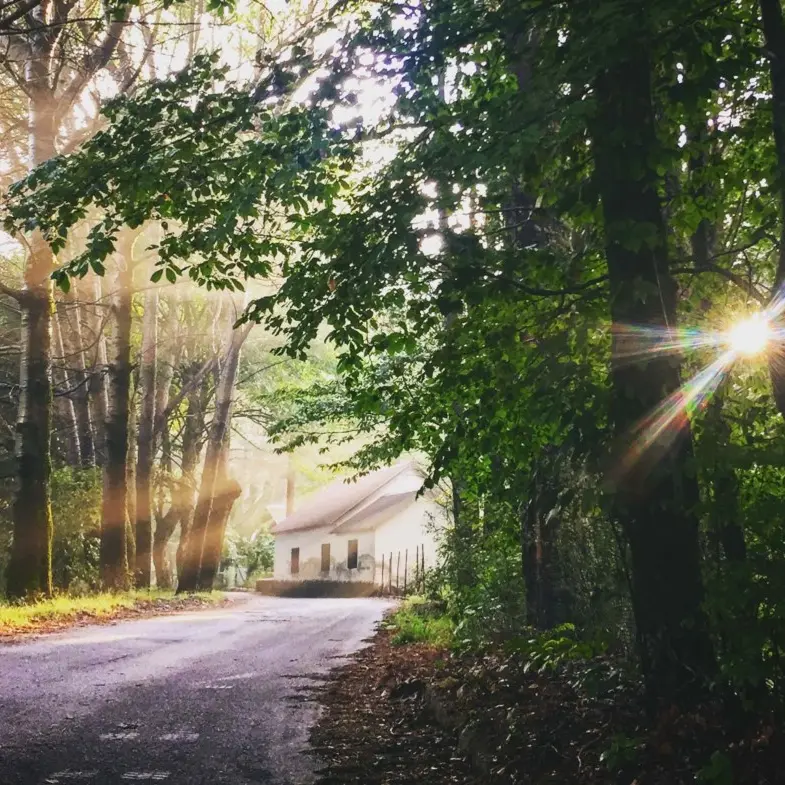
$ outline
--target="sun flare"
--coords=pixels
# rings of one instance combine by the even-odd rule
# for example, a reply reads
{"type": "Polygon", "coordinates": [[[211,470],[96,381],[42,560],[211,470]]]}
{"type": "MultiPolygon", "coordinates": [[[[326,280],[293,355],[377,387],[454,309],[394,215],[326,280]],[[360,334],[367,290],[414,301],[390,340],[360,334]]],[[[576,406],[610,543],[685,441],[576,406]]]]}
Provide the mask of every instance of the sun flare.
{"type": "Polygon", "coordinates": [[[732,350],[737,354],[750,357],[761,353],[766,349],[772,335],[771,326],[768,319],[760,312],[733,325],[728,332],[728,342],[732,350]]]}

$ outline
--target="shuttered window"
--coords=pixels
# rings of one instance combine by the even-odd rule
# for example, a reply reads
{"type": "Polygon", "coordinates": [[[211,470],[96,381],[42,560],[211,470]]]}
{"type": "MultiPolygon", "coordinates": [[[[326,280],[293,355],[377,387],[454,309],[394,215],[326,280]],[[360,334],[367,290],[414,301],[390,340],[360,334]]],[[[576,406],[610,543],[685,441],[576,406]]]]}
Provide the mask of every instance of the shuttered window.
{"type": "Polygon", "coordinates": [[[348,569],[356,569],[358,566],[358,540],[348,540],[348,548],[347,565],[348,569]]]}

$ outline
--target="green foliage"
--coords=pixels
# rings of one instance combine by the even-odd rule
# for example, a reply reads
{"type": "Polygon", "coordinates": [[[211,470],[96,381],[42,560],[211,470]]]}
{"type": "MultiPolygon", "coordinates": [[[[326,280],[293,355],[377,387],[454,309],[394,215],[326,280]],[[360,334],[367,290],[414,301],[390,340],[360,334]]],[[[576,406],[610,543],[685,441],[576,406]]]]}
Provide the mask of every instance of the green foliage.
{"type": "Polygon", "coordinates": [[[515,652],[521,655],[525,661],[524,672],[531,670],[541,673],[557,669],[566,663],[577,660],[588,660],[603,652],[605,648],[601,643],[582,641],[578,638],[574,624],[564,624],[529,638],[516,638],[507,642],[506,647],[510,652],[515,652]]]}
{"type": "Polygon", "coordinates": [[[410,597],[403,604],[388,620],[384,626],[393,631],[391,642],[395,645],[403,645],[411,643],[423,643],[443,648],[449,647],[453,643],[454,627],[453,622],[439,607],[429,603],[418,597],[410,597]]]}
{"type": "Polygon", "coordinates": [[[601,754],[600,758],[610,772],[617,772],[635,762],[642,747],[642,739],[638,738],[630,737],[624,734],[618,734],[612,738],[610,746],[601,754]]]}
{"type": "Polygon", "coordinates": [[[716,750],[711,756],[709,762],[698,771],[696,777],[697,782],[709,785],[733,785],[734,781],[732,764],[730,759],[727,754],[716,750]]]}
{"type": "Polygon", "coordinates": [[[246,584],[251,585],[255,579],[272,572],[274,560],[274,538],[266,527],[246,536],[232,530],[228,531],[225,539],[222,563],[224,568],[231,566],[239,569],[244,578],[246,584]]]}
{"type": "Polygon", "coordinates": [[[52,515],[55,522],[53,546],[53,583],[56,588],[74,594],[80,594],[97,589],[99,582],[99,540],[101,505],[101,480],[100,471],[95,469],[77,469],[65,467],[54,470],[52,476],[52,515]]]}

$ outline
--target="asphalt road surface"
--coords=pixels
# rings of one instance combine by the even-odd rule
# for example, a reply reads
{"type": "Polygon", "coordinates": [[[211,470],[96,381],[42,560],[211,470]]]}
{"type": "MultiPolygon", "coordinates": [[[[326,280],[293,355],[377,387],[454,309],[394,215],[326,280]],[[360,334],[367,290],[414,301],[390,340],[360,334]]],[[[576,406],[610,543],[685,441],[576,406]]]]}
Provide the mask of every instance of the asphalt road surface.
{"type": "Polygon", "coordinates": [[[376,599],[287,599],[243,595],[229,607],[79,629],[30,641],[0,645],[0,785],[126,785],[131,782],[164,782],[168,785],[299,785],[313,781],[318,762],[308,751],[307,736],[318,710],[308,691],[347,655],[361,647],[390,603],[376,599]]]}

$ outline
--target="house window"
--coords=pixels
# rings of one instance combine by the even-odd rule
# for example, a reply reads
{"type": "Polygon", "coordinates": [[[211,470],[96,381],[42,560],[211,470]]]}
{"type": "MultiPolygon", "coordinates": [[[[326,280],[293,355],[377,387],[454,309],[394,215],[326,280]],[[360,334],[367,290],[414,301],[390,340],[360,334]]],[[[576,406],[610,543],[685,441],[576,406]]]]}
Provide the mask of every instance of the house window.
{"type": "Polygon", "coordinates": [[[291,574],[299,574],[299,561],[300,551],[299,547],[291,548],[291,574]]]}
{"type": "Polygon", "coordinates": [[[358,540],[348,540],[348,546],[347,569],[357,569],[358,565],[358,540]]]}
{"type": "Polygon", "coordinates": [[[330,544],[323,544],[321,547],[321,572],[326,573],[330,571],[330,544]]]}

